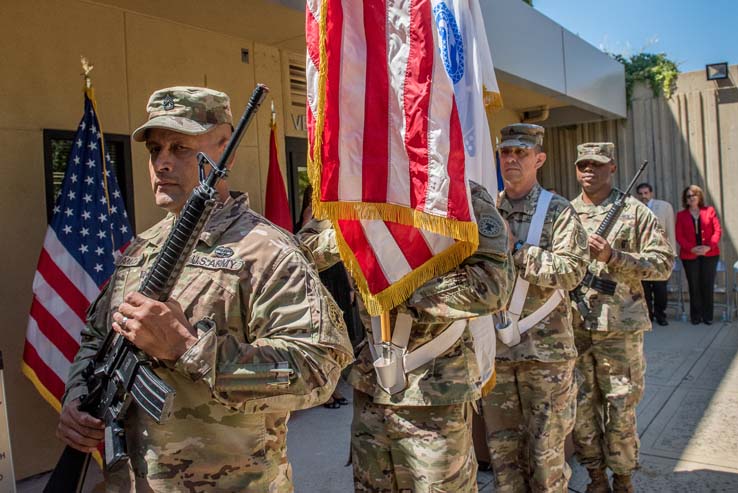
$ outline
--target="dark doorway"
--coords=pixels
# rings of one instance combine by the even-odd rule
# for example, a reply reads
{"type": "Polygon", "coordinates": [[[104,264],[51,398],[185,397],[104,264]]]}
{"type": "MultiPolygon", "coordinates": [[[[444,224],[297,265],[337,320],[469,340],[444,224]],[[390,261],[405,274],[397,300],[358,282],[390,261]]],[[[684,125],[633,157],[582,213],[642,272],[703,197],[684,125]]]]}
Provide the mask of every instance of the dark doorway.
{"type": "Polygon", "coordinates": [[[289,195],[289,200],[293,218],[297,224],[301,221],[300,215],[302,204],[303,193],[309,184],[307,169],[307,139],[301,138],[285,137],[285,145],[289,195]]]}

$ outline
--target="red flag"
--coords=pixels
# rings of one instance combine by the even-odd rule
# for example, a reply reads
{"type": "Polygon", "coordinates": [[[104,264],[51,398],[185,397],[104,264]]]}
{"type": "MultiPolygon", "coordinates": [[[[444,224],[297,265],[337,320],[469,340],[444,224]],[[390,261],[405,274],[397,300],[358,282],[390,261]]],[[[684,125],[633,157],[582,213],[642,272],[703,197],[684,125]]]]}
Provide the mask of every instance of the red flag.
{"type": "Polygon", "coordinates": [[[275,134],[276,125],[274,123],[271,127],[270,137],[269,166],[266,189],[265,210],[264,216],[273,223],[289,231],[293,228],[292,218],[278,159],[275,134]]]}

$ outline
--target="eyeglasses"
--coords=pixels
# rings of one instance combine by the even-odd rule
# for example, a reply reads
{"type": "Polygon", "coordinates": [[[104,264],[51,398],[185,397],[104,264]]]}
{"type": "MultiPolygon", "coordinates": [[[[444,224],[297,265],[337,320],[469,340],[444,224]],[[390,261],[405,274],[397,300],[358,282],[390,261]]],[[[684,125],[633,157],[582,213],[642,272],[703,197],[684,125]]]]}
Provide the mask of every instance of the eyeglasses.
{"type": "Polygon", "coordinates": [[[685,196],[687,199],[691,198],[698,197],[698,195],[694,194],[688,194],[685,196]]]}
{"type": "Polygon", "coordinates": [[[603,163],[595,161],[583,161],[578,163],[577,162],[576,166],[579,171],[583,171],[587,169],[590,165],[594,168],[599,168],[609,163],[603,163]]]}
{"type": "Polygon", "coordinates": [[[521,158],[526,156],[532,151],[530,148],[518,147],[505,147],[500,149],[500,155],[503,156],[515,155],[516,157],[521,158]]]}

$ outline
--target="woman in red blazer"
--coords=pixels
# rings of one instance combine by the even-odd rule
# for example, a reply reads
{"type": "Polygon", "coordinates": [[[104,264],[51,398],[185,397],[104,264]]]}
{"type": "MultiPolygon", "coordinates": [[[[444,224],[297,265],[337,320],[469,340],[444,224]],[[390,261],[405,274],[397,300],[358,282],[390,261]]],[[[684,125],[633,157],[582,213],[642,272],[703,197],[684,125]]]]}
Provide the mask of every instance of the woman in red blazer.
{"type": "Polygon", "coordinates": [[[682,193],[682,203],[684,210],[678,212],[676,222],[676,238],[680,248],[680,258],[683,264],[689,287],[690,313],[692,324],[698,324],[702,322],[710,326],[713,319],[713,307],[714,285],[717,264],[719,257],[719,245],[722,229],[714,208],[704,204],[704,195],[702,189],[695,185],[690,185],[682,193]]]}

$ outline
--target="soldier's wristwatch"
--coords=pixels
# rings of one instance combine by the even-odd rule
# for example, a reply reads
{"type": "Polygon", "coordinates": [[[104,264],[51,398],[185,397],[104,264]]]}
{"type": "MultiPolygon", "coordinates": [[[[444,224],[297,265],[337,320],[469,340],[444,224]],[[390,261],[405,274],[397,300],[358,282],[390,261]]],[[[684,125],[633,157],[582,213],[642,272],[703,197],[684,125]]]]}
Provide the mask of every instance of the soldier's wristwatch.
{"type": "Polygon", "coordinates": [[[514,244],[513,249],[513,255],[524,246],[524,242],[521,240],[519,240],[514,244]]]}

